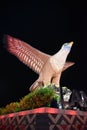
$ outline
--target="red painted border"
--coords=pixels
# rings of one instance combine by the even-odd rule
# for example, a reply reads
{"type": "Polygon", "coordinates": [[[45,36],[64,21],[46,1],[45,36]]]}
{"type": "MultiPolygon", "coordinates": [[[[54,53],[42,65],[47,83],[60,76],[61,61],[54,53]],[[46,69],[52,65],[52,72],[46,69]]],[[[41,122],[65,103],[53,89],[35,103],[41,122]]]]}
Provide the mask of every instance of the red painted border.
{"type": "Polygon", "coordinates": [[[63,114],[70,115],[74,115],[87,116],[87,112],[76,110],[67,110],[54,108],[44,107],[40,108],[38,108],[30,110],[22,111],[14,113],[3,115],[0,116],[0,119],[7,117],[10,117],[19,116],[31,114],[42,113],[55,114],[63,114]]]}

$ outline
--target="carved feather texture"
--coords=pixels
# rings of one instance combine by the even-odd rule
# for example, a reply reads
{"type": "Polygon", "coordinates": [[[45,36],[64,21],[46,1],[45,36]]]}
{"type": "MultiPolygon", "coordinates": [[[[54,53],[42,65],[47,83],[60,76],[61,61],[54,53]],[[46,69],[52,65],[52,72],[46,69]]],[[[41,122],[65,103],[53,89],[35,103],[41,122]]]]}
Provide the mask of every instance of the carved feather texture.
{"type": "Polygon", "coordinates": [[[43,66],[46,62],[47,60],[50,56],[38,50],[26,43],[16,38],[14,38],[8,35],[5,35],[4,37],[4,41],[7,45],[7,49],[10,53],[14,55],[21,61],[34,71],[39,74],[43,66]]]}
{"type": "MultiPolygon", "coordinates": [[[[52,57],[51,56],[47,54],[42,52],[35,48],[25,42],[13,37],[9,35],[4,35],[3,41],[7,47],[6,49],[12,54],[16,56],[16,57],[30,68],[35,71],[35,72],[39,74],[41,71],[41,70],[48,59],[48,58],[52,57]]],[[[74,64],[74,62],[66,62],[64,66],[63,71],[64,71],[68,68],[74,64]]]]}

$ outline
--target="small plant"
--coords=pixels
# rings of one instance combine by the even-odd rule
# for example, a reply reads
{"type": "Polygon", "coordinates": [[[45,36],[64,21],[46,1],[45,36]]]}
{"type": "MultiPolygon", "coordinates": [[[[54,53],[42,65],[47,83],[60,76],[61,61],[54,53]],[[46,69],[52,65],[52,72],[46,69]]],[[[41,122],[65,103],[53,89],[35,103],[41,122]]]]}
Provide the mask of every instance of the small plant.
{"type": "Polygon", "coordinates": [[[17,102],[13,102],[11,103],[7,105],[6,105],[5,109],[5,113],[12,113],[17,112],[21,110],[20,105],[21,104],[17,102]]]}

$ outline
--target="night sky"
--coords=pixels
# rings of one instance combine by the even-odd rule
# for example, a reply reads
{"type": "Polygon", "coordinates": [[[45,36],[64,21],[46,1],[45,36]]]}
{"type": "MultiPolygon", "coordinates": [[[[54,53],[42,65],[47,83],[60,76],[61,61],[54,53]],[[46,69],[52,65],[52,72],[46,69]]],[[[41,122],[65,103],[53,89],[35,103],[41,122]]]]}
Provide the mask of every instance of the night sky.
{"type": "Polygon", "coordinates": [[[66,86],[72,90],[73,89],[84,90],[86,93],[87,82],[86,84],[87,78],[87,25],[87,10],[86,3],[85,3],[81,0],[77,1],[69,0],[57,0],[57,2],[53,1],[52,2],[47,0],[31,0],[27,3],[23,2],[19,3],[15,2],[6,2],[0,3],[0,107],[4,106],[9,103],[14,101],[18,101],[25,95],[29,93],[29,88],[34,81],[38,78],[38,75],[35,73],[29,68],[21,62],[14,56],[9,53],[4,47],[3,42],[3,36],[4,34],[8,34],[12,36],[28,43],[34,47],[42,51],[51,55],[56,53],[61,47],[63,43],[67,42],[74,41],[74,44],[69,55],[67,59],[67,61],[74,61],[76,64],[70,68],[63,72],[61,79],[61,86],[66,86]]]}

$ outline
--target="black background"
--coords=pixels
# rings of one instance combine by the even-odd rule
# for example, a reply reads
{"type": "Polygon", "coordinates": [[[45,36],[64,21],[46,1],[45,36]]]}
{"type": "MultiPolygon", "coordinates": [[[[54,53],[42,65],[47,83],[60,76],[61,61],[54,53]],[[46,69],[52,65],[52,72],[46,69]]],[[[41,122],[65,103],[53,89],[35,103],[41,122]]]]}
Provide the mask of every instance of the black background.
{"type": "Polygon", "coordinates": [[[74,44],[70,53],[67,59],[69,61],[74,61],[76,64],[67,70],[62,74],[61,81],[61,86],[66,86],[72,90],[73,89],[83,90],[86,91],[86,89],[87,83],[86,85],[87,77],[87,24],[87,7],[85,2],[80,0],[79,1],[69,0],[59,0],[55,1],[41,0],[32,0],[28,2],[25,1],[19,2],[2,1],[4,2],[2,4],[0,0],[0,106],[4,106],[9,103],[15,101],[17,101],[29,92],[29,88],[34,81],[38,78],[38,75],[12,55],[4,48],[2,40],[4,34],[8,34],[19,39],[24,41],[28,43],[34,47],[42,51],[51,55],[55,53],[59,50],[63,43],[67,42],[74,41],[74,44]]]}

